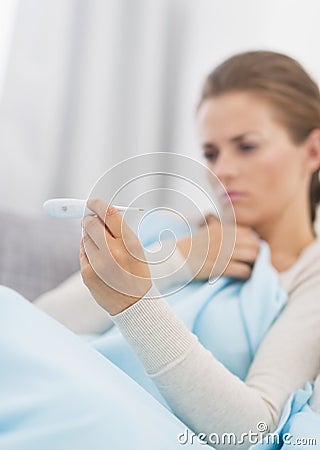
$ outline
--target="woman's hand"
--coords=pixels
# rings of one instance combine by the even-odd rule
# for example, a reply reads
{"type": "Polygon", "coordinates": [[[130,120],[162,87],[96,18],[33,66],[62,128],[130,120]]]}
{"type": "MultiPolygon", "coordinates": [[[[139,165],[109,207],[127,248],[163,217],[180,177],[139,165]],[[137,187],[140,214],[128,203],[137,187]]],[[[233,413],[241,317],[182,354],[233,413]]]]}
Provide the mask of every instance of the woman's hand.
{"type": "Polygon", "coordinates": [[[217,277],[223,275],[230,276],[242,279],[248,279],[251,274],[253,265],[257,257],[259,251],[260,241],[258,237],[251,228],[242,226],[237,226],[236,231],[234,225],[224,224],[222,229],[221,223],[213,216],[208,216],[206,224],[200,227],[198,231],[190,236],[181,239],[177,241],[177,246],[183,256],[186,260],[191,271],[195,279],[202,280],[217,277]]]}
{"type": "Polygon", "coordinates": [[[84,237],[81,242],[80,256],[81,274],[84,282],[97,302],[112,315],[118,314],[142,298],[151,288],[150,272],[142,247],[138,238],[125,222],[117,209],[106,204],[102,199],[88,200],[88,206],[97,216],[87,216],[83,219],[84,237]]]}

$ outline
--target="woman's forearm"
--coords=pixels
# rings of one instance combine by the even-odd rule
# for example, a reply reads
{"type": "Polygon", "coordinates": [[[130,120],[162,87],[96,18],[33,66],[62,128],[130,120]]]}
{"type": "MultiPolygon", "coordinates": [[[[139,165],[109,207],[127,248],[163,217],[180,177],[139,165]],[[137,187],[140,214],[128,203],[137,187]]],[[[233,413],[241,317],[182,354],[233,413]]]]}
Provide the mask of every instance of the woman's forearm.
{"type": "MultiPolygon", "coordinates": [[[[319,363],[314,357],[316,350],[320,345],[320,332],[318,324],[320,319],[320,306],[313,296],[306,297],[302,303],[300,298],[291,302],[274,325],[258,350],[246,380],[242,381],[228,370],[208,351],[199,343],[197,339],[172,312],[163,299],[154,297],[157,293],[150,291],[149,295],[113,318],[142,361],[148,374],[154,381],[176,415],[197,433],[235,433],[240,441],[242,433],[257,432],[257,423],[264,422],[270,432],[275,428],[286,400],[291,393],[303,386],[306,381],[313,379],[320,368],[319,363]],[[310,331],[305,334],[305,327],[310,331]]],[[[247,448],[242,443],[238,448],[247,448]]]]}

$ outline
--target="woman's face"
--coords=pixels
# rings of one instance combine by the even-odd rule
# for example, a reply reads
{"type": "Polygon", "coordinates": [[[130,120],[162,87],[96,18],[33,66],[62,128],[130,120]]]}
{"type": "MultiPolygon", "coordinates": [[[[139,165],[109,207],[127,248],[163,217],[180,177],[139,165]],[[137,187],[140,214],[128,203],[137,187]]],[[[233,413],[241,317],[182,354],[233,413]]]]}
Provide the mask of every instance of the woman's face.
{"type": "MultiPolygon", "coordinates": [[[[305,153],[301,147],[292,142],[286,128],[276,120],[272,106],[262,97],[246,92],[238,92],[224,94],[204,101],[198,112],[198,122],[201,146],[208,166],[217,176],[223,184],[228,193],[234,208],[236,219],[238,224],[250,226],[255,228],[265,223],[274,223],[287,207],[292,209],[293,202],[298,202],[307,191],[309,182],[309,178],[305,162],[305,153]]],[[[228,198],[224,196],[221,203],[226,202],[228,198]]]]}

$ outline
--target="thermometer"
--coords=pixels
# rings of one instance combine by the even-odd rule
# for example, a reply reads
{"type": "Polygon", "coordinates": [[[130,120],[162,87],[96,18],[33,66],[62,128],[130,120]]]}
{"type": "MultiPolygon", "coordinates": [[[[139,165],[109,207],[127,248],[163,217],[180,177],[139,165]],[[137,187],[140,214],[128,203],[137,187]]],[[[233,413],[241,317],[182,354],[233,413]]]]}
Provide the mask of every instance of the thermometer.
{"type": "MultiPolygon", "coordinates": [[[[58,198],[54,199],[51,199],[44,202],[43,207],[46,214],[52,217],[61,218],[82,218],[84,215],[93,214],[93,213],[90,209],[86,207],[87,200],[80,199],[66,198],[58,198]]],[[[145,208],[120,206],[112,205],[120,211],[144,211],[145,208]]]]}

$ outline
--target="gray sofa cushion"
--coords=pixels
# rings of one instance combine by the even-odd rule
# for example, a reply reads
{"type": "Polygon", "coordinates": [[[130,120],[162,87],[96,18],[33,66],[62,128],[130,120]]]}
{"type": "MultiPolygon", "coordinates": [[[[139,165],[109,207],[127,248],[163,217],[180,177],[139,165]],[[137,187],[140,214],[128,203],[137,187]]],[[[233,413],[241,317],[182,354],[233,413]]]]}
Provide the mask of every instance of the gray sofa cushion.
{"type": "Polygon", "coordinates": [[[55,287],[73,273],[79,270],[79,244],[81,235],[80,220],[61,220],[50,218],[40,214],[35,216],[31,215],[24,215],[6,211],[0,211],[0,283],[16,290],[31,301],[43,293],[55,287]]]}

